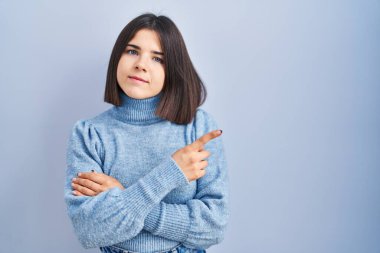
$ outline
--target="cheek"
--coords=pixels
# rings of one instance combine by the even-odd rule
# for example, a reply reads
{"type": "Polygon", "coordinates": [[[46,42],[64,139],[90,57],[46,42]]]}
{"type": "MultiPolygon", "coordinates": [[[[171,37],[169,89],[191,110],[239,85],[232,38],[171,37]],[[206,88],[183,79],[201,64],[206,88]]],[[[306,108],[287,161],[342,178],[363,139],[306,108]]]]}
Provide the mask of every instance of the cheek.
{"type": "Polygon", "coordinates": [[[165,78],[165,72],[163,68],[160,70],[158,77],[159,76],[160,83],[163,85],[165,78]]]}
{"type": "Polygon", "coordinates": [[[117,67],[117,71],[116,73],[118,81],[119,79],[123,79],[126,76],[128,64],[126,60],[122,57],[119,62],[117,67]]]}
{"type": "Polygon", "coordinates": [[[125,59],[121,58],[118,64],[117,70],[118,72],[122,72],[125,71],[126,66],[126,62],[125,59]]]}
{"type": "Polygon", "coordinates": [[[117,68],[116,77],[118,83],[121,83],[123,81],[122,78],[123,74],[122,74],[121,70],[120,66],[121,68],[120,63],[117,68]]]}

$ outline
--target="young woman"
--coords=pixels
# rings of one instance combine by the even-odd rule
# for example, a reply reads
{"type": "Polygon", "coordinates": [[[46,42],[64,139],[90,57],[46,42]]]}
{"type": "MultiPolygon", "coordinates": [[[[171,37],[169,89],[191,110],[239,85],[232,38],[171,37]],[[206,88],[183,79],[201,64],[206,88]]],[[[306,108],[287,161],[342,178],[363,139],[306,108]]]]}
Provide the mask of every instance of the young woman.
{"type": "Polygon", "coordinates": [[[113,105],[110,109],[90,119],[80,120],[74,125],[67,149],[67,169],[64,195],[68,213],[73,225],[75,232],[84,248],[92,248],[99,247],[102,252],[206,252],[205,249],[222,241],[229,216],[228,205],[228,176],[221,134],[214,119],[203,109],[198,108],[206,99],[206,89],[192,64],[182,37],[176,25],[167,17],[146,13],[132,20],[121,32],[116,41],[110,58],[105,89],[105,101],[113,105]]]}

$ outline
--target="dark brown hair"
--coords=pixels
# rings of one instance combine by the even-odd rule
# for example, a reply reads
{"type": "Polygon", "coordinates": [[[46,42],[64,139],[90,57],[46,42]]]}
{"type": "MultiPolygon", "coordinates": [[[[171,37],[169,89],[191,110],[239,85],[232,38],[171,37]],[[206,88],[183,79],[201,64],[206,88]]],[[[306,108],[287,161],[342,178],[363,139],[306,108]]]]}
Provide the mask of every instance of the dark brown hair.
{"type": "Polygon", "coordinates": [[[118,63],[125,49],[127,44],[139,30],[144,29],[155,31],[158,35],[164,55],[163,57],[165,70],[165,78],[161,98],[156,111],[156,115],[162,118],[178,124],[189,124],[194,117],[197,108],[205,102],[207,95],[206,88],[194,67],[188,53],[181,33],[172,20],[165,16],[157,16],[151,13],[145,13],[135,18],[125,26],[119,35],[112,50],[107,73],[104,101],[117,106],[121,106],[121,101],[119,93],[123,92],[119,86],[117,80],[116,75],[118,63]]]}

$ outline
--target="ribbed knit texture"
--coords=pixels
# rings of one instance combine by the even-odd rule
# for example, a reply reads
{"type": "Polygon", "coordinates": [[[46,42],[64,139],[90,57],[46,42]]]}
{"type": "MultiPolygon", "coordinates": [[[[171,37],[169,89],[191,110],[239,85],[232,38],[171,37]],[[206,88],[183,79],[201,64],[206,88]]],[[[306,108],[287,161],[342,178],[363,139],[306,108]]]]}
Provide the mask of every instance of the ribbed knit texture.
{"type": "Polygon", "coordinates": [[[221,136],[207,143],[204,148],[211,152],[205,176],[195,181],[190,182],[171,156],[176,151],[193,142],[198,138],[213,130],[219,129],[214,119],[202,109],[198,108],[194,119],[188,124],[181,125],[159,118],[155,113],[161,94],[145,99],[135,99],[121,93],[122,106],[114,107],[90,119],[76,121],[72,130],[67,149],[67,164],[64,197],[68,213],[79,241],[84,248],[104,247],[113,245],[127,250],[144,253],[168,250],[180,243],[189,248],[205,249],[222,241],[229,217],[228,202],[228,175],[224,149],[221,136]],[[76,196],[72,194],[71,180],[80,172],[88,172],[92,169],[99,173],[104,173],[117,179],[126,188],[122,190],[116,187],[92,197],[86,196],[76,196]]]}

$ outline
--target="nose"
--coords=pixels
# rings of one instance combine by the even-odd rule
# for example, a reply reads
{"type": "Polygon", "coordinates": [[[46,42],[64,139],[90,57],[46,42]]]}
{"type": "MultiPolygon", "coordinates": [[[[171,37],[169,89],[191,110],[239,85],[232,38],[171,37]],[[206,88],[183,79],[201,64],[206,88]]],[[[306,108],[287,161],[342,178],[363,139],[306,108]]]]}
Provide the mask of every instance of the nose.
{"type": "Polygon", "coordinates": [[[146,67],[146,63],[144,61],[143,57],[138,57],[140,58],[136,61],[135,68],[135,69],[144,71],[145,72],[147,71],[146,67]]]}

